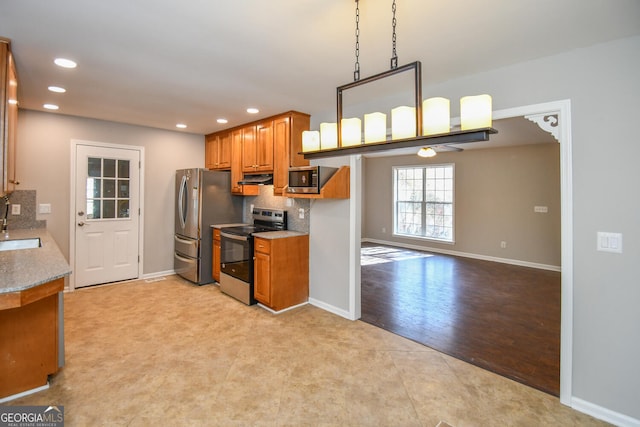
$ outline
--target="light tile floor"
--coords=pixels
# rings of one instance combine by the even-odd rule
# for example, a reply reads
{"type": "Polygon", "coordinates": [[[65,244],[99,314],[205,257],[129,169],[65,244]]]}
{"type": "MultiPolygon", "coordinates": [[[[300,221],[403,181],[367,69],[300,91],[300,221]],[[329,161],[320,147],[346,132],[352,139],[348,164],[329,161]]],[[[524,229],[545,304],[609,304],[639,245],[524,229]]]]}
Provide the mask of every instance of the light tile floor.
{"type": "Polygon", "coordinates": [[[64,405],[66,426],[159,426],[434,426],[438,425],[467,426],[598,426],[606,424],[564,406],[554,397],[486,371],[359,321],[350,321],[309,305],[276,316],[257,306],[248,307],[223,294],[213,285],[198,287],[171,275],[167,280],[148,283],[141,281],[84,289],[65,294],[66,365],[52,380],[48,390],[10,402],[14,405],[64,405]]]}

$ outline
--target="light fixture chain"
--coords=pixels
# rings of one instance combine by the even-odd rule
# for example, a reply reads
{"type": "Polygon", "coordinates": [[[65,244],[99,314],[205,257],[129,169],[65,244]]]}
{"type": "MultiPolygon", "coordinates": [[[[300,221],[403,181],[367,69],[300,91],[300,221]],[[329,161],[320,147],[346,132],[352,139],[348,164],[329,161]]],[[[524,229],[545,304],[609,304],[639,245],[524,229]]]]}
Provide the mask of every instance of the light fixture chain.
{"type": "Polygon", "coordinates": [[[390,67],[392,70],[398,68],[398,58],[396,50],[396,27],[397,23],[396,16],[396,0],[393,0],[392,7],[393,16],[392,19],[392,57],[390,61],[390,67]]]}
{"type": "Polygon", "coordinates": [[[359,26],[359,21],[360,17],[359,12],[359,0],[355,0],[356,4],[356,25],[355,34],[356,38],[355,51],[355,57],[356,59],[355,64],[354,77],[354,81],[360,81],[360,74],[359,51],[359,37],[360,33],[359,26]]]}

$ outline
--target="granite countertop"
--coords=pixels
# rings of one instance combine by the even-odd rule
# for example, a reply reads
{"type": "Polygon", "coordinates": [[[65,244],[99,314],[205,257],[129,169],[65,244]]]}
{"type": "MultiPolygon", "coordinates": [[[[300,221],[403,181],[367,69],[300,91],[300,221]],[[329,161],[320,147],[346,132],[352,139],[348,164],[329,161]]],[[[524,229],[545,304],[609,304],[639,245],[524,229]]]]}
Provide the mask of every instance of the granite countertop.
{"type": "Polygon", "coordinates": [[[265,239],[277,239],[291,237],[306,235],[309,233],[300,232],[291,230],[286,230],[282,231],[273,231],[254,233],[253,236],[258,237],[265,239]]]}
{"type": "Polygon", "coordinates": [[[55,241],[45,228],[20,229],[8,231],[8,238],[0,233],[0,240],[8,240],[34,238],[41,238],[41,248],[15,250],[11,251],[0,251],[0,294],[21,291],[55,280],[70,274],[71,269],[65,258],[60,251],[55,241]]]}

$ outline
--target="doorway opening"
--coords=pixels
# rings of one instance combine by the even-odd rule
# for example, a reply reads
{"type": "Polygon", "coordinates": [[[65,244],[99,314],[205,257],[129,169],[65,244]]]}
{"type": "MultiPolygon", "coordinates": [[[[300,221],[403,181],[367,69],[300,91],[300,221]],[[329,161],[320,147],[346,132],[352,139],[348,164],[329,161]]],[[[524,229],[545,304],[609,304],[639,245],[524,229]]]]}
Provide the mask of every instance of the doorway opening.
{"type": "MultiPolygon", "coordinates": [[[[554,116],[557,121],[557,139],[559,143],[560,182],[558,184],[560,188],[560,217],[561,229],[559,233],[561,243],[559,276],[555,280],[560,283],[561,296],[556,296],[557,303],[561,306],[559,338],[560,344],[559,355],[557,352],[555,357],[560,359],[560,378],[559,391],[560,401],[565,404],[569,404],[571,393],[571,363],[572,305],[572,277],[571,260],[572,256],[571,215],[571,152],[570,127],[570,100],[529,106],[519,108],[494,112],[495,120],[531,115],[539,115],[543,117],[554,116]]],[[[366,201],[362,201],[364,219],[366,223],[371,212],[366,201]]],[[[385,239],[378,240],[374,243],[385,243],[385,239]]],[[[365,275],[363,271],[361,280],[365,280],[365,275]]],[[[364,181],[364,186],[367,187],[368,183],[364,181]]],[[[365,315],[363,306],[363,319],[365,315]]],[[[367,236],[363,234],[366,240],[367,236]]]]}

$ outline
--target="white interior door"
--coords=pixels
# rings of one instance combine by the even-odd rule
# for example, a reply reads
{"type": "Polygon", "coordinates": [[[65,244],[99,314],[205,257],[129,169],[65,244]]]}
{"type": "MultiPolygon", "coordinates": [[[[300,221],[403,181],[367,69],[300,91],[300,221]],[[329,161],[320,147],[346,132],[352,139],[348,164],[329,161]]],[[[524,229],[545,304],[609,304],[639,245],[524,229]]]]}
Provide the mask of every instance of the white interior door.
{"type": "Polygon", "coordinates": [[[76,177],[75,218],[75,287],[79,287],[130,279],[138,277],[139,247],[139,235],[140,151],[88,145],[76,145],[76,177]]]}

